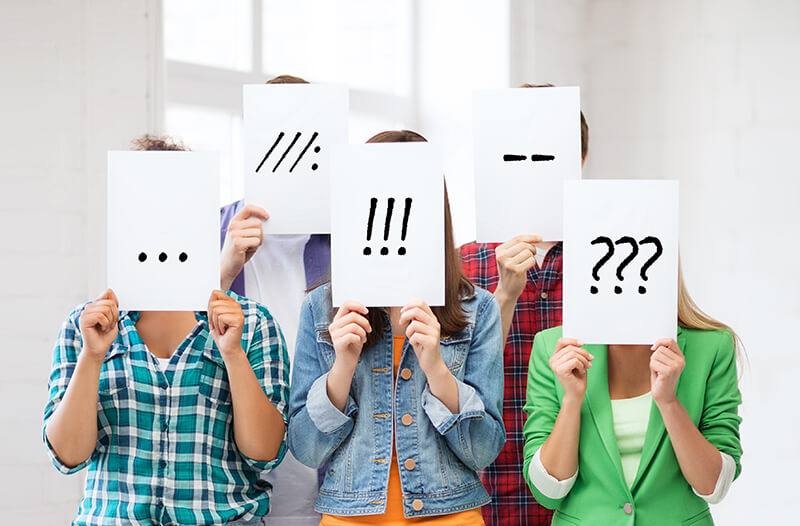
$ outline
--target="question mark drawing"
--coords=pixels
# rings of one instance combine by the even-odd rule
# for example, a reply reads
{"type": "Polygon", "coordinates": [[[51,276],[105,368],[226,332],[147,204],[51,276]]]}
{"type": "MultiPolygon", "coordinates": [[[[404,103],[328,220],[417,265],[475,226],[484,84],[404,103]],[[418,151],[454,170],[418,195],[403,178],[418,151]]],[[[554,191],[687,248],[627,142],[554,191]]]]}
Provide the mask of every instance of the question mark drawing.
{"type": "MultiPolygon", "coordinates": [[[[623,236],[614,243],[617,245],[625,243],[630,245],[632,248],[631,253],[618,265],[616,272],[617,278],[621,281],[625,281],[622,272],[625,268],[636,256],[639,250],[638,245],[634,238],[627,236],[623,236]]],[[[618,285],[616,285],[614,291],[617,294],[622,294],[622,288],[618,285]]]]}
{"type": "MultiPolygon", "coordinates": [[[[659,239],[653,236],[647,236],[640,241],[638,245],[651,244],[656,246],[654,254],[645,262],[641,269],[640,275],[644,282],[648,280],[646,272],[663,253],[663,248],[659,239]]],[[[639,286],[638,290],[640,294],[645,294],[647,289],[643,286],[639,286]]]]}
{"type": "MultiPolygon", "coordinates": [[[[599,236],[590,242],[594,245],[603,243],[607,245],[608,251],[595,265],[592,271],[592,275],[595,281],[599,281],[600,279],[598,273],[600,269],[613,255],[615,250],[614,248],[614,244],[611,239],[605,236],[599,236]]],[[[598,293],[598,288],[593,285],[590,287],[590,291],[593,295],[598,293]]]]}

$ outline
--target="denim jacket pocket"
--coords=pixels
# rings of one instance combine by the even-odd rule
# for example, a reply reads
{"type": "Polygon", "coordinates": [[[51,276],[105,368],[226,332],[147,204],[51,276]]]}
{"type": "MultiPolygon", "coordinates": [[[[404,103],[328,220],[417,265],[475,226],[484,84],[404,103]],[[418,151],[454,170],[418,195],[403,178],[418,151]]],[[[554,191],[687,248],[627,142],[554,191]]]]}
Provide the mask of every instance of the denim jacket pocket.
{"type": "Polygon", "coordinates": [[[452,374],[457,378],[463,379],[463,373],[462,369],[469,351],[470,335],[466,334],[467,328],[465,330],[451,337],[442,337],[440,340],[440,353],[443,360],[452,374]]]}

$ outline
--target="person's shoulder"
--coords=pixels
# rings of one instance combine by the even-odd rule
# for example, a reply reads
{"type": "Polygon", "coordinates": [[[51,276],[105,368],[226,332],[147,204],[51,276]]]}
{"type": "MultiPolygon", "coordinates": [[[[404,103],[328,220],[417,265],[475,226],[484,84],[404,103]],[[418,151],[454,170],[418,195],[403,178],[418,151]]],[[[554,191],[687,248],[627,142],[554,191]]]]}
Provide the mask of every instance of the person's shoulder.
{"type": "Polygon", "coordinates": [[[544,349],[549,355],[553,352],[558,341],[562,336],[562,326],[557,326],[553,327],[537,332],[534,338],[534,348],[538,346],[544,349]]]}
{"type": "MultiPolygon", "coordinates": [[[[702,349],[706,351],[715,351],[714,355],[723,357],[731,355],[735,355],[736,349],[733,335],[731,331],[726,329],[692,329],[681,327],[678,328],[680,337],[684,338],[687,349],[682,349],[685,355],[687,350],[694,349],[702,349]]],[[[708,352],[702,353],[708,355],[708,352]]]]}

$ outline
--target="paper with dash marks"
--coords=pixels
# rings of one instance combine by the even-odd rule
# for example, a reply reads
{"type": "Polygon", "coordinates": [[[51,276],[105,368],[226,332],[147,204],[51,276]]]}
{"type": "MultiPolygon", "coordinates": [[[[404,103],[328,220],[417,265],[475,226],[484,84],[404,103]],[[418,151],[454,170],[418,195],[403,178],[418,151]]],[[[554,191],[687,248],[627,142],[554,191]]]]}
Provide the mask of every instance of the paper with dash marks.
{"type": "Polygon", "coordinates": [[[563,181],[581,178],[580,95],[578,87],[546,87],[475,91],[473,98],[473,146],[475,167],[477,240],[481,242],[503,242],[519,234],[539,234],[547,241],[562,240],[562,219],[563,181]]]}
{"type": "Polygon", "coordinates": [[[413,300],[422,300],[433,306],[444,305],[444,186],[441,154],[435,147],[428,143],[386,143],[336,147],[331,156],[332,293],[334,306],[338,306],[347,300],[357,301],[367,306],[403,306],[413,300]]]}
{"type": "Polygon", "coordinates": [[[345,86],[310,84],[257,85],[245,85],[243,89],[243,108],[244,152],[243,165],[246,201],[265,208],[271,217],[263,225],[264,234],[330,233],[329,182],[329,158],[331,146],[348,142],[349,93],[345,86]]]}

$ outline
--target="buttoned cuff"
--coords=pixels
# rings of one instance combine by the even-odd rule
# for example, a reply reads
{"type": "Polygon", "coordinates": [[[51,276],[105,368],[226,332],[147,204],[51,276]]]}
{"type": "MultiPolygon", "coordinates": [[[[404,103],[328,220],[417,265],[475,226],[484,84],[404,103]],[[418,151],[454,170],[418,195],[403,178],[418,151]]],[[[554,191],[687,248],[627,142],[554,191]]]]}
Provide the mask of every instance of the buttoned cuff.
{"type": "Polygon", "coordinates": [[[335,433],[352,420],[352,415],[357,411],[358,407],[353,398],[349,394],[346,404],[346,412],[342,413],[339,409],[334,406],[330,400],[327,393],[327,381],[328,373],[326,373],[313,382],[309,390],[306,401],[306,408],[310,418],[320,432],[327,434],[335,433]]]}
{"type": "Polygon", "coordinates": [[[422,406],[432,424],[440,434],[444,435],[459,422],[465,419],[478,418],[483,418],[485,411],[485,406],[473,387],[455,379],[458,391],[459,413],[453,414],[442,401],[433,395],[427,383],[422,394],[422,406]]]}
{"type": "Polygon", "coordinates": [[[713,492],[709,495],[702,495],[692,486],[693,492],[710,504],[716,504],[722,501],[729,489],[734,479],[736,471],[736,464],[733,458],[729,455],[720,451],[722,462],[722,467],[713,492]]]}
{"type": "Polygon", "coordinates": [[[574,475],[564,480],[559,480],[551,475],[546,469],[542,463],[540,457],[541,448],[539,448],[534,455],[529,465],[528,471],[529,477],[533,485],[547,498],[557,500],[563,499],[571,490],[577,478],[578,472],[577,468],[574,475]]]}
{"type": "Polygon", "coordinates": [[[58,457],[46,435],[46,426],[43,430],[43,440],[52,463],[62,474],[70,475],[78,472],[88,465],[91,461],[92,455],[84,461],[74,467],[70,467],[64,464],[58,457]]]}

